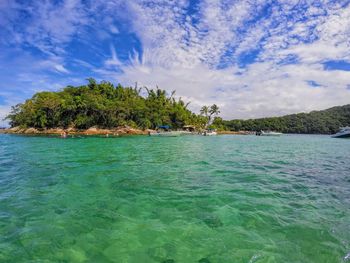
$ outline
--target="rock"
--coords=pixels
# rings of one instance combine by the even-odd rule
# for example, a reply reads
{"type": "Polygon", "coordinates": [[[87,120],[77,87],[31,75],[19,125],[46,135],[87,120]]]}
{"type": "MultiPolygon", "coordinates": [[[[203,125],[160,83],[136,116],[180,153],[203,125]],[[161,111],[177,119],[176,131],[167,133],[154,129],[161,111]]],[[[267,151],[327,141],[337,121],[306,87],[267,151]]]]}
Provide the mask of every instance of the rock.
{"type": "Polygon", "coordinates": [[[87,135],[101,135],[112,134],[111,130],[105,129],[100,129],[96,127],[91,127],[84,132],[87,135]]]}
{"type": "Polygon", "coordinates": [[[73,132],[73,133],[77,131],[74,127],[69,127],[69,128],[65,130],[68,132],[73,132]]]}
{"type": "Polygon", "coordinates": [[[211,214],[206,214],[202,216],[202,219],[206,225],[212,228],[217,228],[223,226],[223,224],[219,217],[217,215],[211,214]]]}
{"type": "Polygon", "coordinates": [[[118,127],[111,129],[101,129],[95,126],[90,128],[86,130],[78,130],[73,127],[67,129],[59,128],[54,128],[39,130],[35,128],[30,128],[24,129],[18,126],[7,129],[3,129],[3,133],[30,134],[55,134],[60,135],[64,132],[73,135],[111,135],[115,136],[124,135],[147,135],[149,130],[144,130],[132,128],[128,126],[118,127]]]}
{"type": "Polygon", "coordinates": [[[200,263],[210,263],[210,260],[207,258],[202,258],[197,262],[200,263]]]}
{"type": "Polygon", "coordinates": [[[29,128],[23,131],[25,132],[23,133],[28,134],[38,134],[39,132],[37,129],[33,128],[29,128]]]}
{"type": "Polygon", "coordinates": [[[22,129],[18,126],[15,127],[11,127],[13,128],[8,129],[8,131],[13,132],[17,132],[22,129]]]}
{"type": "Polygon", "coordinates": [[[57,128],[53,129],[48,129],[43,132],[46,134],[61,134],[65,131],[64,130],[60,128],[57,128]]]}
{"type": "Polygon", "coordinates": [[[124,135],[122,134],[135,135],[144,135],[148,134],[148,132],[143,130],[132,128],[128,126],[123,126],[125,127],[117,127],[115,131],[116,132],[119,134],[124,135]]]}
{"type": "Polygon", "coordinates": [[[10,133],[8,134],[19,133],[24,133],[25,130],[27,130],[18,126],[15,127],[10,128],[6,129],[5,129],[4,133],[10,133]]]}

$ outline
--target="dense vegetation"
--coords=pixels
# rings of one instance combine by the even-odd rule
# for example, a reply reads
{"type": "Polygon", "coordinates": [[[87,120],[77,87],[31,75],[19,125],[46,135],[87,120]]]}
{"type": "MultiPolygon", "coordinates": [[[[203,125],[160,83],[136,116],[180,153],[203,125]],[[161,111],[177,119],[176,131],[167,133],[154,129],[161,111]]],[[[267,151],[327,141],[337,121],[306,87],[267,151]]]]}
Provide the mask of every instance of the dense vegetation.
{"type": "Polygon", "coordinates": [[[169,125],[174,128],[179,128],[187,124],[195,125],[198,127],[204,127],[209,119],[205,116],[200,116],[193,113],[187,109],[188,105],[181,99],[174,99],[174,91],[169,97],[164,90],[155,89],[123,87],[120,85],[115,86],[109,82],[104,82],[98,83],[93,79],[89,79],[89,84],[77,87],[69,86],[58,92],[41,92],[37,93],[30,99],[26,100],[23,104],[19,104],[13,107],[11,112],[8,117],[11,126],[33,127],[37,128],[74,127],[80,129],[85,129],[93,126],[97,126],[103,128],[108,128],[126,125],[133,127],[144,128],[155,128],[160,125],[169,125]]]}
{"type": "Polygon", "coordinates": [[[335,107],[325,110],[319,111],[315,111],[308,113],[303,113],[288,115],[281,117],[262,118],[258,119],[240,120],[234,120],[226,121],[219,118],[215,118],[213,124],[218,128],[225,130],[239,131],[240,130],[254,131],[263,130],[270,130],[279,131],[285,133],[327,134],[335,133],[340,128],[338,127],[350,126],[350,104],[348,105],[335,107]]]}
{"type": "Polygon", "coordinates": [[[40,128],[72,127],[80,129],[85,129],[95,126],[102,128],[109,128],[126,125],[137,128],[155,128],[161,125],[168,125],[174,128],[181,128],[185,125],[193,125],[199,128],[209,127],[224,130],[238,131],[243,130],[249,131],[268,130],[273,130],[285,133],[317,133],[326,134],[335,133],[341,126],[350,126],[350,105],[335,107],[326,110],[295,114],[279,117],[243,120],[236,119],[228,121],[216,116],[220,111],[216,105],[202,107],[199,116],[187,109],[188,104],[181,99],[174,99],[175,91],[168,96],[165,90],[155,89],[124,87],[120,85],[115,86],[111,83],[103,81],[99,84],[93,79],[89,79],[87,85],[75,87],[69,86],[58,92],[40,92],[24,102],[13,107],[11,112],[7,117],[12,127],[16,126],[40,128]]]}

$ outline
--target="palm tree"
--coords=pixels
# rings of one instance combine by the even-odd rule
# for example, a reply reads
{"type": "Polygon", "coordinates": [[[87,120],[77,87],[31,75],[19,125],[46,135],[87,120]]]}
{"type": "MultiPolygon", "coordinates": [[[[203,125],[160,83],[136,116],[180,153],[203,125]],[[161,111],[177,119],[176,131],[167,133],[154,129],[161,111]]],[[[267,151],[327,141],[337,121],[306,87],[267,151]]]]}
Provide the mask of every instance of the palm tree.
{"type": "Polygon", "coordinates": [[[209,114],[210,112],[210,117],[213,115],[218,115],[220,113],[219,108],[216,104],[214,104],[210,107],[209,114]]]}
{"type": "Polygon", "coordinates": [[[208,117],[209,109],[209,107],[207,106],[203,106],[200,111],[200,114],[206,116],[204,117],[208,117]]]}
{"type": "Polygon", "coordinates": [[[216,104],[213,104],[213,105],[209,107],[210,106],[203,106],[200,111],[200,114],[208,119],[208,121],[206,125],[207,127],[210,124],[212,116],[214,115],[218,115],[220,113],[219,108],[216,104]]]}

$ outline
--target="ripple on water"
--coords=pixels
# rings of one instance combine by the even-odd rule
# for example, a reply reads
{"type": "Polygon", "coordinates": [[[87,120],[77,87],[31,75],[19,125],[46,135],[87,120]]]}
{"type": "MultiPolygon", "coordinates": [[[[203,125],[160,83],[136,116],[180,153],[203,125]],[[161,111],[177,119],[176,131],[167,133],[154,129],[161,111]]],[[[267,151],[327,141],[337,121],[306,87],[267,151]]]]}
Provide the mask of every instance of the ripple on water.
{"type": "Polygon", "coordinates": [[[325,136],[283,136],[279,138],[259,138],[255,136],[219,136],[215,137],[187,136],[169,139],[142,137],[116,138],[93,138],[64,140],[42,137],[0,136],[0,262],[174,262],[333,262],[350,261],[349,247],[350,189],[348,152],[350,141],[333,140],[325,136]]]}

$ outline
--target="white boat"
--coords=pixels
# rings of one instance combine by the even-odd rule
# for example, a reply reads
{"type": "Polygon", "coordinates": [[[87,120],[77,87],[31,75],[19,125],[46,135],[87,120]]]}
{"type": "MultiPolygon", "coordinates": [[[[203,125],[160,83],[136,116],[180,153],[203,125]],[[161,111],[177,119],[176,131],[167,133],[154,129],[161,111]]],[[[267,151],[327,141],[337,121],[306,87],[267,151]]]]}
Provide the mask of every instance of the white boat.
{"type": "Polygon", "coordinates": [[[330,137],[335,138],[350,138],[350,127],[342,127],[344,128],[340,128],[340,130],[335,134],[330,137]]]}
{"type": "Polygon", "coordinates": [[[201,134],[204,136],[210,136],[217,135],[217,132],[212,130],[208,130],[210,131],[205,131],[201,134]]]}
{"type": "Polygon", "coordinates": [[[154,136],[167,137],[177,137],[181,135],[181,132],[177,131],[165,131],[161,132],[153,132],[149,133],[150,136],[154,136]]]}
{"type": "Polygon", "coordinates": [[[177,131],[182,135],[192,135],[196,133],[188,131],[184,130],[180,130],[182,131],[177,131]]]}
{"type": "Polygon", "coordinates": [[[264,132],[265,131],[261,131],[260,136],[281,136],[282,134],[282,133],[270,131],[264,132]]]}

